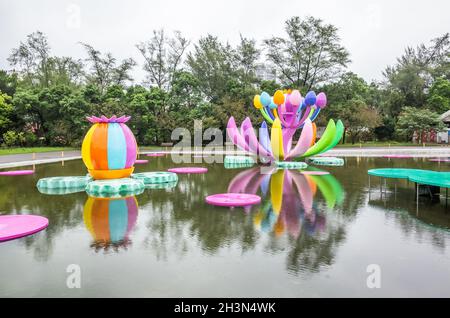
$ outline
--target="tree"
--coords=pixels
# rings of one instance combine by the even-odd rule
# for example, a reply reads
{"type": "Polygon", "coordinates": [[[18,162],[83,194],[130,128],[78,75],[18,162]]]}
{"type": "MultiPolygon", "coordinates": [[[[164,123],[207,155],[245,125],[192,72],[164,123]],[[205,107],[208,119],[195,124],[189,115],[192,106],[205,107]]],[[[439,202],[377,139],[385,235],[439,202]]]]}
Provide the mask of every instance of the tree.
{"type": "Polygon", "coordinates": [[[90,45],[85,43],[81,43],[86,50],[88,55],[87,61],[90,65],[90,72],[87,76],[88,82],[93,84],[99,87],[101,93],[104,93],[107,87],[111,85],[125,85],[127,81],[131,81],[132,77],[129,73],[136,63],[132,58],[128,58],[121,61],[119,65],[117,65],[117,60],[113,57],[111,53],[102,54],[101,52],[95,49],[90,45]]]}
{"type": "Polygon", "coordinates": [[[27,80],[31,82],[34,80],[44,87],[49,87],[50,76],[47,63],[50,56],[50,47],[48,43],[47,38],[42,32],[38,31],[28,35],[26,42],[21,42],[18,48],[13,49],[11,54],[8,59],[11,65],[27,80]]]}
{"type": "Polygon", "coordinates": [[[222,44],[216,36],[208,35],[200,39],[198,43],[194,45],[194,51],[189,53],[187,59],[187,63],[191,72],[201,84],[202,91],[210,101],[217,101],[226,94],[226,89],[228,81],[232,79],[233,75],[233,62],[234,52],[232,48],[229,44],[222,44]]]}
{"type": "Polygon", "coordinates": [[[257,62],[260,56],[260,52],[256,46],[256,40],[246,38],[240,35],[240,43],[237,47],[235,53],[235,66],[238,78],[240,83],[242,84],[244,93],[246,92],[251,85],[257,83],[256,70],[257,62]]]}
{"type": "Polygon", "coordinates": [[[399,136],[403,136],[407,141],[411,140],[414,133],[416,132],[420,136],[432,130],[438,131],[444,129],[444,124],[440,119],[438,114],[427,109],[418,109],[414,107],[404,107],[398,118],[396,130],[399,136]]]}
{"type": "Polygon", "coordinates": [[[290,87],[301,88],[309,90],[316,85],[339,77],[343,70],[350,61],[348,52],[340,43],[340,39],[335,26],[328,24],[324,24],[322,20],[311,17],[301,20],[300,17],[293,17],[285,22],[285,30],[288,38],[274,37],[264,40],[264,44],[267,50],[267,58],[273,63],[280,74],[280,78],[283,84],[290,87]]]}
{"type": "Polygon", "coordinates": [[[9,74],[8,72],[4,70],[0,70],[0,91],[10,96],[13,96],[16,90],[16,89],[18,82],[17,73],[13,73],[9,74]]]}
{"type": "Polygon", "coordinates": [[[427,99],[427,104],[430,109],[431,110],[441,114],[449,110],[450,110],[450,80],[441,77],[436,79],[430,89],[427,99]]]}
{"type": "Polygon", "coordinates": [[[415,107],[422,107],[426,104],[428,91],[436,79],[443,76],[446,77],[450,76],[450,37],[448,32],[440,37],[432,40],[429,46],[422,44],[415,48],[407,47],[404,53],[397,61],[396,65],[387,67],[383,74],[385,78],[384,87],[393,93],[393,100],[389,102],[390,113],[394,116],[398,115],[403,106],[407,105],[415,107]]]}
{"type": "Polygon", "coordinates": [[[159,88],[169,90],[172,84],[174,75],[178,70],[181,65],[184,53],[190,43],[187,39],[183,37],[179,31],[176,31],[173,38],[168,38],[165,34],[163,29],[157,31],[153,31],[153,36],[149,41],[138,44],[136,46],[144,58],[145,61],[143,69],[147,72],[147,80],[151,85],[155,85],[159,88]]]}
{"type": "Polygon", "coordinates": [[[80,60],[76,60],[70,57],[58,57],[50,55],[50,47],[46,36],[42,32],[38,31],[27,36],[26,43],[21,42],[19,48],[14,49],[8,60],[13,67],[17,68],[17,72],[21,75],[23,81],[28,85],[34,86],[49,87],[53,85],[78,85],[82,83],[83,75],[83,64],[80,60]]]}
{"type": "Polygon", "coordinates": [[[0,134],[1,136],[10,129],[11,129],[14,123],[13,122],[14,109],[12,103],[12,98],[8,95],[6,93],[2,93],[2,91],[0,91],[0,134]]]}
{"type": "Polygon", "coordinates": [[[362,134],[371,134],[374,128],[381,124],[381,119],[376,109],[367,105],[364,101],[357,99],[352,99],[344,104],[336,105],[335,104],[337,117],[343,121],[345,128],[344,136],[348,133],[353,145],[360,138],[362,134]]]}

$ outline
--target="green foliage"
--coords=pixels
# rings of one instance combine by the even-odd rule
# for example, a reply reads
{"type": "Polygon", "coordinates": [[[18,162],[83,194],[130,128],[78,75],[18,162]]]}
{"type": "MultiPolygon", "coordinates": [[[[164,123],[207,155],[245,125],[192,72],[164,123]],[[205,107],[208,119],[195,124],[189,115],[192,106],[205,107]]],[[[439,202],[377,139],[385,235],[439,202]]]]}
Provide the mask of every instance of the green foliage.
{"type": "Polygon", "coordinates": [[[277,37],[273,37],[264,41],[265,46],[268,52],[267,57],[276,67],[281,76],[282,84],[294,88],[301,88],[307,91],[318,84],[338,78],[342,71],[350,61],[348,52],[340,43],[340,39],[335,26],[328,24],[324,24],[322,20],[310,16],[302,20],[300,17],[293,17],[287,20],[285,24],[285,30],[288,38],[277,37]]]}
{"type": "Polygon", "coordinates": [[[427,99],[427,104],[430,109],[440,114],[450,110],[450,81],[440,76],[433,84],[430,89],[427,99]]]}
{"type": "Polygon", "coordinates": [[[363,101],[359,99],[352,99],[345,104],[335,105],[337,118],[340,118],[344,123],[346,134],[348,134],[351,140],[352,144],[362,139],[359,139],[364,135],[366,139],[373,134],[373,129],[377,127],[381,124],[381,119],[377,110],[369,106],[363,101]]]}
{"type": "MultiPolygon", "coordinates": [[[[450,35],[447,33],[442,36],[432,40],[429,46],[422,44],[415,48],[407,47],[404,54],[397,60],[397,64],[386,68],[384,75],[386,79],[385,85],[387,90],[387,94],[385,109],[390,115],[397,117],[404,106],[423,107],[429,102],[429,91],[434,85],[435,81],[439,81],[440,76],[448,79],[450,72],[450,35]]],[[[436,104],[432,104],[431,107],[436,107],[436,104]]],[[[434,109],[440,111],[439,107],[434,109]]],[[[434,102],[439,103],[436,99],[434,102]]]]}
{"type": "Polygon", "coordinates": [[[413,107],[404,107],[398,118],[396,129],[397,135],[404,137],[408,142],[412,137],[415,131],[420,135],[424,132],[428,132],[431,130],[442,130],[444,127],[444,125],[440,119],[438,114],[427,109],[417,109],[413,107]]]}
{"type": "Polygon", "coordinates": [[[13,96],[16,90],[18,79],[18,77],[16,73],[12,73],[10,74],[4,70],[0,70],[0,91],[10,96],[13,96]]]}
{"type": "Polygon", "coordinates": [[[174,76],[179,70],[182,60],[183,55],[189,44],[188,40],[182,36],[180,32],[175,32],[173,39],[166,36],[163,29],[157,31],[153,31],[153,36],[149,41],[140,43],[136,46],[145,60],[143,69],[147,72],[147,80],[150,85],[155,85],[161,89],[170,89],[174,76]]]}
{"type": "Polygon", "coordinates": [[[13,124],[14,116],[13,118],[14,113],[14,109],[12,103],[11,104],[12,99],[9,95],[5,94],[0,91],[0,132],[3,136],[3,133],[7,131],[8,129],[12,128],[13,124]]]}
{"type": "Polygon", "coordinates": [[[23,132],[20,132],[18,133],[14,131],[10,130],[3,134],[3,136],[4,144],[9,147],[18,146],[23,146],[25,142],[25,136],[23,132]]]}
{"type": "Polygon", "coordinates": [[[144,59],[143,67],[148,79],[143,85],[134,85],[131,71],[137,62],[130,58],[119,61],[109,53],[103,53],[88,44],[83,44],[88,57],[83,61],[67,57],[53,56],[46,36],[40,32],[32,33],[14,49],[8,59],[14,71],[0,71],[0,135],[7,146],[41,145],[50,146],[79,146],[90,125],[84,118],[89,115],[131,115],[132,119],[128,124],[135,135],[139,145],[159,144],[170,139],[172,130],[177,127],[185,127],[193,131],[194,120],[202,120],[203,129],[214,127],[224,130],[229,117],[234,116],[239,123],[248,115],[255,124],[261,121],[260,112],[253,107],[252,99],[255,94],[265,91],[271,94],[282,88],[299,88],[304,96],[310,89],[327,92],[328,105],[315,122],[323,127],[330,118],[343,120],[346,127],[346,134],[353,142],[370,139],[389,140],[396,134],[409,138],[412,130],[404,123],[413,120],[417,122],[415,129],[439,128],[434,112],[442,113],[450,108],[450,88],[449,35],[445,34],[426,46],[422,44],[415,48],[408,48],[395,65],[385,69],[385,83],[368,83],[356,74],[344,71],[349,61],[349,52],[341,45],[337,28],[313,17],[302,19],[294,17],[287,20],[285,25],[286,37],[274,37],[263,41],[267,54],[261,62],[261,49],[256,41],[241,35],[239,44],[233,46],[209,34],[192,45],[177,31],[169,38],[163,30],[155,31],[150,39],[136,46],[144,59]],[[258,68],[277,71],[277,79],[268,81],[258,78],[258,68]],[[421,116],[431,118],[431,122],[417,119],[421,116]],[[413,106],[417,113],[409,109],[405,105],[413,106]]]}

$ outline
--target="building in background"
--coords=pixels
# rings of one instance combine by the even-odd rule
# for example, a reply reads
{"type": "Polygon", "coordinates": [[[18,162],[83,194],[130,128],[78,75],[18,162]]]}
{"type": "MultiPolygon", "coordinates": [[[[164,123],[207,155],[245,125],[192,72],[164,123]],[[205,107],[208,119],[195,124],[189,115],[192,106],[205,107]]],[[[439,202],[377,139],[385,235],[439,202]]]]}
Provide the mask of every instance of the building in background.
{"type": "Polygon", "coordinates": [[[262,63],[256,65],[256,76],[260,79],[266,81],[274,81],[277,79],[276,70],[272,67],[266,64],[262,63]]]}
{"type": "Polygon", "coordinates": [[[450,133],[450,110],[441,115],[440,118],[443,122],[444,124],[447,128],[443,131],[438,132],[437,135],[437,142],[440,143],[449,143],[450,139],[449,137],[450,133]]]}

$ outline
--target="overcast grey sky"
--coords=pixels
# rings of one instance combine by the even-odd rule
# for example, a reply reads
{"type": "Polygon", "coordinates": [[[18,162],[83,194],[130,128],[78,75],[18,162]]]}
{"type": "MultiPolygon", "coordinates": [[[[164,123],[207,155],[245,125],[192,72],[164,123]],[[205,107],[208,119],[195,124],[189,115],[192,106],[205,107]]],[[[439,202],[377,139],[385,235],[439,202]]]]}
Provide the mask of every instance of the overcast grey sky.
{"type": "Polygon", "coordinates": [[[143,73],[140,69],[142,60],[134,44],[150,38],[154,29],[164,28],[168,31],[179,30],[192,41],[196,41],[200,36],[210,33],[218,36],[223,40],[235,44],[239,39],[239,33],[257,40],[260,45],[261,40],[276,35],[283,35],[284,22],[287,18],[297,15],[301,17],[312,15],[338,27],[343,45],[350,51],[352,62],[348,68],[368,80],[382,78],[381,73],[386,66],[394,63],[397,56],[401,55],[406,45],[414,46],[450,31],[450,0],[308,0],[185,0],[96,0],[38,0],[34,1],[14,0],[0,0],[0,68],[9,68],[7,58],[12,48],[17,47],[27,34],[40,30],[47,35],[54,55],[84,58],[85,54],[78,42],[87,42],[102,51],[110,51],[118,58],[134,57],[140,64],[134,74],[139,84],[143,78],[143,73]]]}

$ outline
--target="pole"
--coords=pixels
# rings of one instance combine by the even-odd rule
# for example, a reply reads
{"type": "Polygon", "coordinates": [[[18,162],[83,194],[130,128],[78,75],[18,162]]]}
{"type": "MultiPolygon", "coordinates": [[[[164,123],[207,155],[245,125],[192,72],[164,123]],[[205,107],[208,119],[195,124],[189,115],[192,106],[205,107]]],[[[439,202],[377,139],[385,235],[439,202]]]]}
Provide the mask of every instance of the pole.
{"type": "Polygon", "coordinates": [[[418,208],[419,204],[419,185],[420,184],[416,183],[416,216],[419,216],[418,208]]]}

